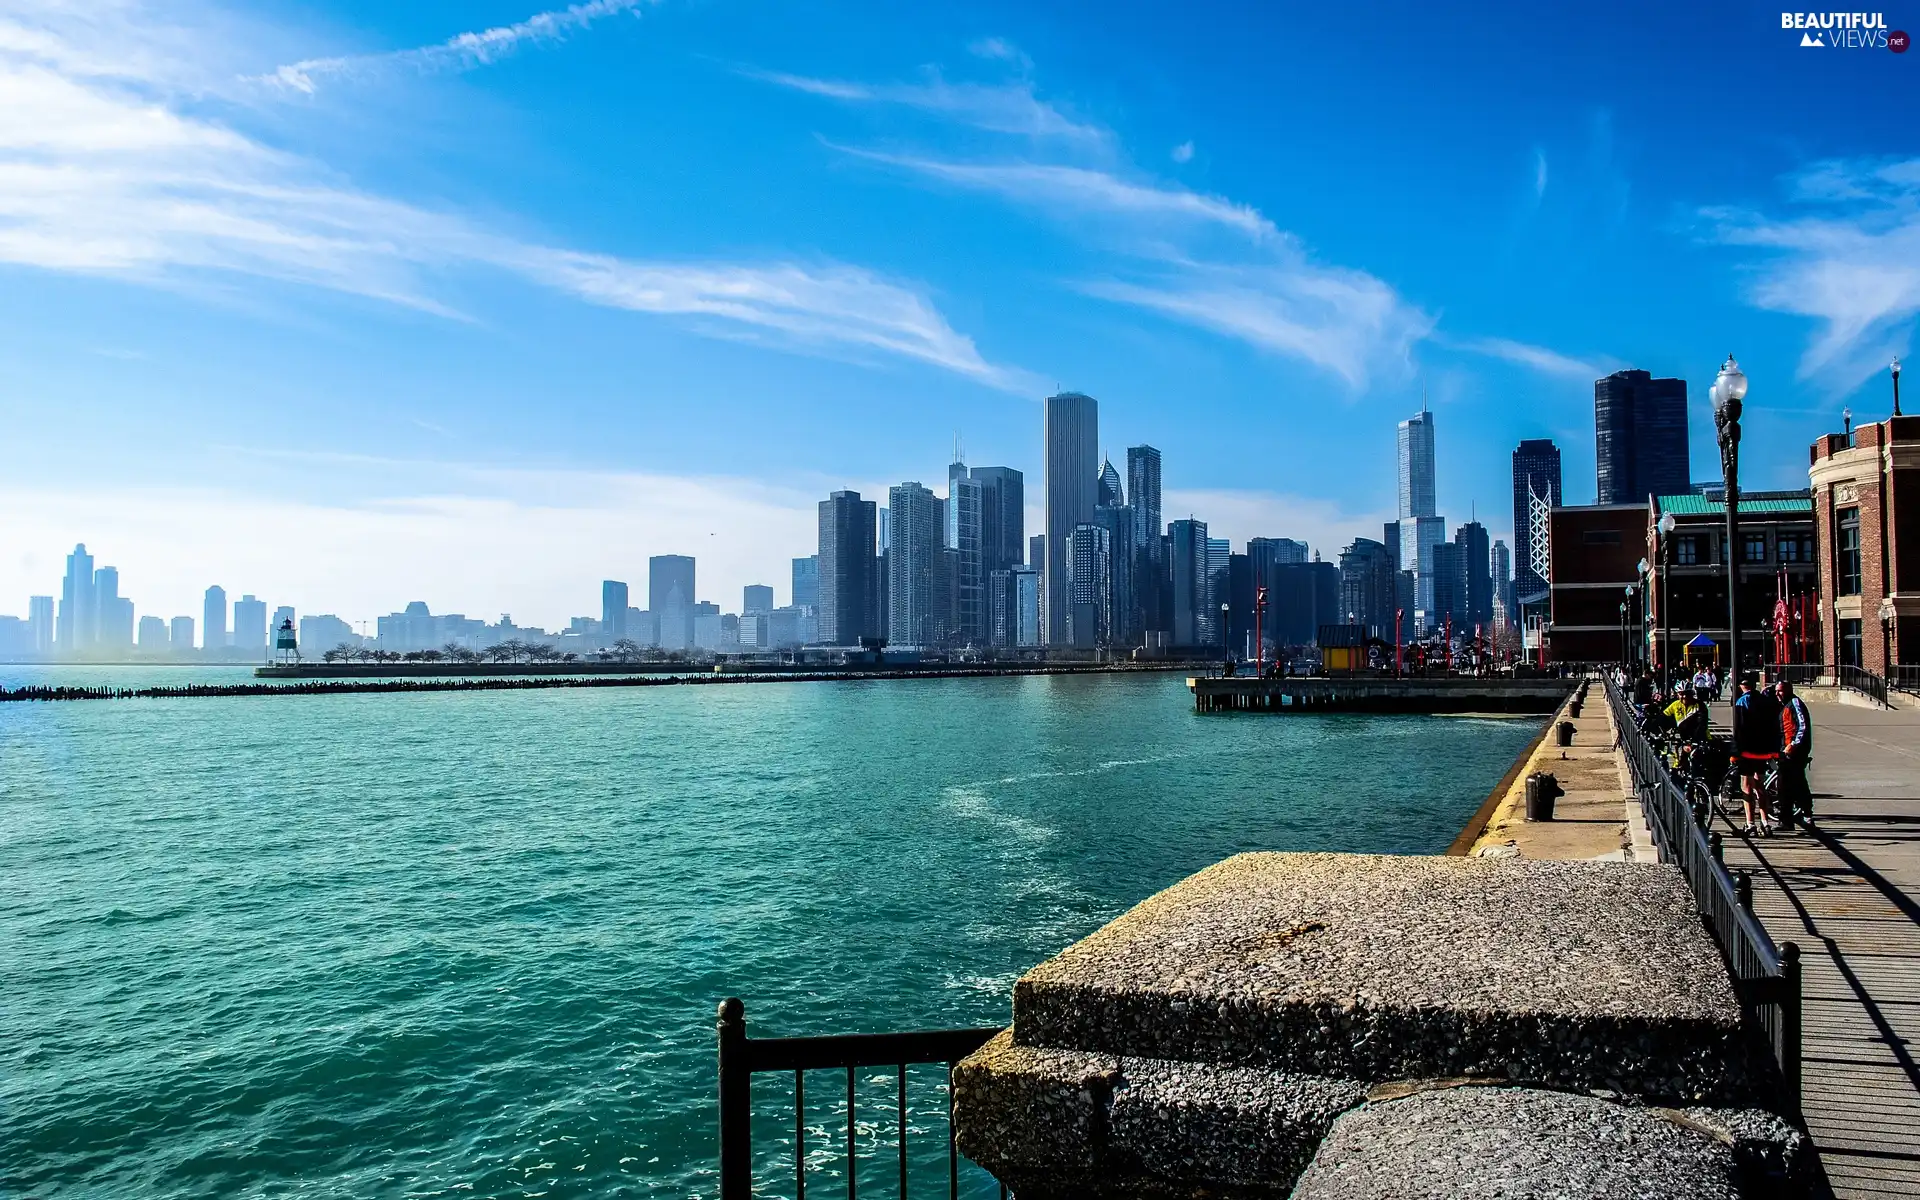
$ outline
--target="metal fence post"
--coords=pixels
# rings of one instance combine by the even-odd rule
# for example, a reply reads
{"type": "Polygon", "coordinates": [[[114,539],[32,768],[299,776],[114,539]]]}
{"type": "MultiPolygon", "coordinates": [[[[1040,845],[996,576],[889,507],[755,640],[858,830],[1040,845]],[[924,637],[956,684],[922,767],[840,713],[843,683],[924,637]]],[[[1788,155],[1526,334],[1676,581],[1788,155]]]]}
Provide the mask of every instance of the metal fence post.
{"type": "Polygon", "coordinates": [[[1780,946],[1782,986],[1781,1007],[1782,1012],[1780,1062],[1789,1099],[1796,1114],[1800,1111],[1802,1072],[1802,967],[1800,949],[1795,941],[1787,941],[1780,946]]]}
{"type": "Polygon", "coordinates": [[[1752,880],[1749,871],[1742,869],[1735,872],[1735,884],[1736,898],[1741,909],[1749,915],[1753,914],[1752,880]]]}
{"type": "Polygon", "coordinates": [[[750,1077],[751,1073],[746,1058],[746,1038],[743,1001],[730,997],[719,1003],[717,1018],[719,1091],[719,1151],[721,1200],[751,1200],[750,1077]]]}

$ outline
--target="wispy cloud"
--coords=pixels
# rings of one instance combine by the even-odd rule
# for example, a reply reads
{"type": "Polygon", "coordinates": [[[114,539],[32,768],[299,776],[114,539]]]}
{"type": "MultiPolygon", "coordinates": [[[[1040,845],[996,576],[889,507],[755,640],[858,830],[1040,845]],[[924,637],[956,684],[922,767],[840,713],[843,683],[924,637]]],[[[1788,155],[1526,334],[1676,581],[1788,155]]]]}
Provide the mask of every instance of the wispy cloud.
{"type": "Polygon", "coordinates": [[[1536,148],[1534,152],[1534,168],[1533,189],[1536,202],[1543,198],[1549,182],[1549,170],[1547,157],[1543,149],[1536,148]]]}
{"type": "Polygon", "coordinates": [[[1366,272],[1314,264],[1291,252],[1259,265],[1184,262],[1170,265],[1154,281],[1098,280],[1082,285],[1089,294],[1155,311],[1166,316],[1239,339],[1261,349],[1305,361],[1336,375],[1357,392],[1384,369],[1389,375],[1407,370],[1413,347],[1433,330],[1433,318],[1403,300],[1394,288],[1366,272]]]}
{"type": "Polygon", "coordinates": [[[1588,380],[1600,378],[1615,369],[1610,360],[1595,362],[1575,358],[1544,347],[1503,338],[1489,337],[1465,339],[1439,339],[1446,345],[1458,350],[1511,362],[1551,376],[1588,380]]]}
{"type": "Polygon", "coordinates": [[[940,366],[995,386],[1018,388],[1025,380],[986,361],[918,290],[859,267],[833,262],[674,262],[625,259],[508,238],[449,211],[439,211],[359,190],[309,160],[268,147],[229,126],[187,111],[173,98],[166,40],[136,46],[128,40],[137,22],[117,21],[108,41],[96,24],[51,8],[44,24],[0,24],[0,263],[108,276],[161,285],[255,277],[312,286],[449,316],[457,315],[436,284],[450,271],[500,271],[598,305],[690,318],[714,331],[753,332],[792,348],[839,357],[877,352],[940,366]]]}
{"type": "Polygon", "coordinates": [[[1814,164],[1788,180],[1790,198],[1800,209],[1791,215],[1774,215],[1741,208],[1714,207],[1701,210],[1710,240],[1763,252],[1754,266],[1748,297],[1758,307],[1812,318],[1820,324],[1800,360],[1798,378],[1818,381],[1829,394],[1845,394],[1884,366],[1889,356],[1909,350],[1915,316],[1920,313],[1920,160],[1836,160],[1814,164]]]}
{"type": "Polygon", "coordinates": [[[1195,144],[1191,139],[1174,147],[1169,154],[1173,162],[1180,164],[1186,164],[1193,159],[1195,152],[1195,144]]]}
{"type": "Polygon", "coordinates": [[[1013,63],[1023,70],[1030,70],[1033,65],[1031,58],[1019,47],[1005,38],[995,36],[979,39],[969,44],[968,50],[979,58],[1013,63]]]}
{"type": "Polygon", "coordinates": [[[556,40],[607,17],[634,12],[657,0],[589,0],[561,9],[539,12],[517,23],[461,33],[434,44],[389,52],[307,59],[281,66],[255,79],[307,94],[314,93],[322,80],[380,68],[405,67],[421,70],[461,70],[491,63],[512,53],[525,43],[556,40]]]}
{"type": "Polygon", "coordinates": [[[988,84],[949,81],[931,69],[920,83],[868,83],[820,78],[772,71],[742,70],[747,77],[805,93],[846,102],[890,104],[916,109],[992,132],[1099,143],[1109,135],[1103,127],[1073,119],[1054,104],[1039,99],[1031,83],[1023,80],[988,84]]]}
{"type": "Polygon", "coordinates": [[[1070,165],[1030,162],[1000,163],[966,163],[898,155],[837,146],[843,153],[920,173],[949,183],[993,193],[1055,213],[1074,214],[1095,211],[1132,217],[1169,218],[1228,227],[1256,239],[1279,236],[1276,227],[1253,207],[1176,187],[1129,181],[1108,172],[1070,165]]]}

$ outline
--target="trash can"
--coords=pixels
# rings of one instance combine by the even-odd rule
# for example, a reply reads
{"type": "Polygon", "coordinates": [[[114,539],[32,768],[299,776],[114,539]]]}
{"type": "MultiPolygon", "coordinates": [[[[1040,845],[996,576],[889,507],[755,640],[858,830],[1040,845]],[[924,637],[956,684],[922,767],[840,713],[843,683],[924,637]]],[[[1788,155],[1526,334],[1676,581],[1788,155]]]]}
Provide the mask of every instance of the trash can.
{"type": "Polygon", "coordinates": [[[1552,773],[1535,773],[1527,777],[1525,787],[1526,821],[1553,821],[1553,813],[1556,799],[1565,794],[1552,773]]]}
{"type": "Polygon", "coordinates": [[[1583,698],[1577,696],[1569,706],[1568,713],[1569,717],[1576,719],[1580,717],[1583,705],[1583,698]]]}
{"type": "Polygon", "coordinates": [[[1558,747],[1567,747],[1571,746],[1576,728],[1572,722],[1563,720],[1556,727],[1557,742],[1558,747]]]}

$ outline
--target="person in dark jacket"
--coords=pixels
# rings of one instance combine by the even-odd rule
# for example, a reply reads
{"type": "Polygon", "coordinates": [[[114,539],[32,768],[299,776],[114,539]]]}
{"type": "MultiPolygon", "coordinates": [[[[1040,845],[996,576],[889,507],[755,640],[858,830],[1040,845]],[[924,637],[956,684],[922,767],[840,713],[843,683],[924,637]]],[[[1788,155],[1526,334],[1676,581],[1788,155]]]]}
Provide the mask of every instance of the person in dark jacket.
{"type": "Polygon", "coordinates": [[[1774,824],[1764,782],[1768,771],[1779,759],[1782,744],[1779,706],[1769,691],[1758,688],[1757,676],[1745,675],[1739,680],[1739,694],[1733,705],[1733,734],[1736,756],[1736,768],[1741,782],[1744,826],[1743,834],[1772,836],[1774,824]]]}

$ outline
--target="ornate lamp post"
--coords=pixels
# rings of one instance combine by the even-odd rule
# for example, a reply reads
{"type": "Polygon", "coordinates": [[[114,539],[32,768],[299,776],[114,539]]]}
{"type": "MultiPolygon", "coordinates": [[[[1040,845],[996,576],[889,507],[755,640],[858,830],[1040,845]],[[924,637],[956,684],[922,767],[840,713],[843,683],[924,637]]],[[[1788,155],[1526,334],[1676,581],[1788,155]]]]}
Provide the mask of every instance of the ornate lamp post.
{"type": "MultiPolygon", "coordinates": [[[[1637,623],[1633,613],[1633,609],[1637,588],[1636,584],[1629,584],[1624,587],[1625,603],[1628,608],[1628,628],[1637,623]]],[[[1630,669],[1637,669],[1640,657],[1640,647],[1633,644],[1630,639],[1628,643],[1627,661],[1630,669]]]]}
{"type": "Polygon", "coordinates": [[[1220,606],[1220,616],[1223,656],[1223,676],[1231,673],[1229,630],[1228,624],[1230,609],[1229,603],[1223,602],[1220,606]]]}
{"type": "Polygon", "coordinates": [[[1664,512],[1657,524],[1660,561],[1660,578],[1658,596],[1660,628],[1660,659],[1662,664],[1664,686],[1670,693],[1673,683],[1671,652],[1671,624],[1672,594],[1670,588],[1670,571],[1673,533],[1677,522],[1671,512],[1664,512]]]}
{"type": "Polygon", "coordinates": [[[1896,417],[1901,416],[1898,383],[1901,371],[1901,363],[1899,358],[1895,357],[1891,363],[1891,371],[1893,387],[1893,408],[1892,415],[1896,417]]]}
{"type": "Polygon", "coordinates": [[[1738,456],[1742,404],[1749,381],[1730,354],[1722,367],[1711,390],[1718,440],[1721,452],[1725,493],[1726,523],[1726,554],[1729,628],[1728,651],[1729,669],[1737,680],[1740,670],[1738,623],[1738,587],[1740,548],[1738,541],[1738,456]]]}
{"type": "Polygon", "coordinates": [[[1620,661],[1623,670],[1627,668],[1628,663],[1627,604],[1624,600],[1619,603],[1619,628],[1621,641],[1620,646],[1621,650],[1620,661]]]}

